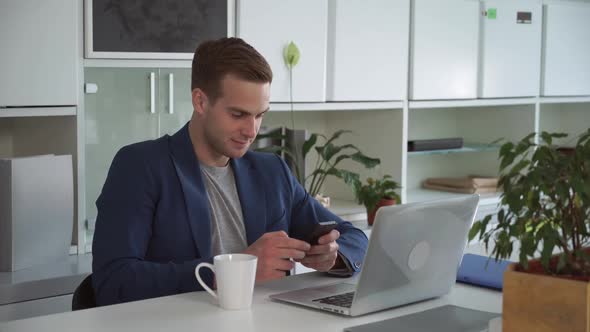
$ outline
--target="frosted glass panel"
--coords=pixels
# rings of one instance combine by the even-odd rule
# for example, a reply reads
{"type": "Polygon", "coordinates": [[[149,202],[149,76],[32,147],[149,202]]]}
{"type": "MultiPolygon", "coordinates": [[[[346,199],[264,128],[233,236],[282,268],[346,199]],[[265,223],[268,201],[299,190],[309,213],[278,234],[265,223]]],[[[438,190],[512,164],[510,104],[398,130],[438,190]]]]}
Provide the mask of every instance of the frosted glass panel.
{"type": "Polygon", "coordinates": [[[129,144],[158,137],[158,113],[150,114],[150,87],[149,72],[155,72],[157,81],[157,69],[133,68],[85,68],[85,82],[98,84],[98,93],[85,95],[85,107],[86,181],[86,212],[87,218],[96,218],[96,207],[95,202],[102,189],[109,167],[116,152],[122,147],[129,144]]]}
{"type": "Polygon", "coordinates": [[[159,106],[160,126],[159,137],[167,134],[172,135],[175,133],[189,121],[192,115],[193,109],[191,97],[191,69],[160,69],[159,84],[159,106]],[[171,90],[173,95],[172,105],[173,113],[170,114],[171,103],[169,99],[171,90]],[[172,74],[172,90],[170,87],[170,74],[172,74]]]}

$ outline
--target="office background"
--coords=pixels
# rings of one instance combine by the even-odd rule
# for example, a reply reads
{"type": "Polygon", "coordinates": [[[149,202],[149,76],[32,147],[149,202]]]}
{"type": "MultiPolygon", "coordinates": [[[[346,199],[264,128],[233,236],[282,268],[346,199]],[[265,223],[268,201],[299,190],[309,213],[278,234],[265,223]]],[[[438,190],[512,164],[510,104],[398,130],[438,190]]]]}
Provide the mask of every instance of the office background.
{"type": "MultiPolygon", "coordinates": [[[[514,141],[533,131],[557,131],[576,135],[590,126],[590,1],[366,0],[226,0],[204,10],[222,22],[204,33],[208,36],[240,36],[264,53],[274,70],[270,112],[263,122],[267,126],[290,126],[289,76],[282,59],[282,48],[293,40],[301,50],[301,60],[293,71],[293,90],[296,127],[327,135],[343,128],[355,132],[342,139],[383,160],[379,169],[373,171],[344,165],[366,176],[390,174],[402,185],[402,202],[417,202],[453,194],[423,190],[420,182],[429,177],[497,174],[497,149],[477,146],[502,138],[514,141]],[[459,137],[477,147],[445,153],[416,153],[407,151],[408,140],[459,137]]],[[[89,255],[96,209],[94,204],[115,151],[124,145],[176,132],[190,117],[190,59],[193,54],[157,40],[158,31],[148,31],[135,37],[153,41],[153,53],[98,42],[110,37],[92,33],[101,13],[108,16],[106,24],[117,25],[107,14],[108,1],[48,0],[6,0],[1,3],[0,38],[4,49],[0,57],[0,158],[45,154],[72,154],[74,174],[74,209],[71,255],[89,255]]],[[[1,303],[0,311],[14,313],[15,307],[49,307],[54,312],[70,309],[68,299],[38,300],[43,295],[33,295],[1,303]]],[[[364,213],[363,208],[353,203],[351,190],[338,181],[327,181],[324,192],[336,201],[336,206],[352,216],[364,213]]],[[[499,201],[497,193],[483,199],[481,211],[492,211],[499,201]]],[[[134,17],[133,7],[118,12],[130,19],[147,20],[154,17],[134,17]]],[[[10,292],[16,280],[3,284],[5,295],[10,292]]],[[[179,6],[196,6],[189,1],[178,1],[179,6]]],[[[23,280],[34,283],[35,277],[26,276],[23,280]]],[[[184,18],[177,11],[168,17],[184,18]]],[[[71,279],[62,288],[78,281],[71,279]]],[[[16,279],[4,274],[3,280],[16,279]]]]}

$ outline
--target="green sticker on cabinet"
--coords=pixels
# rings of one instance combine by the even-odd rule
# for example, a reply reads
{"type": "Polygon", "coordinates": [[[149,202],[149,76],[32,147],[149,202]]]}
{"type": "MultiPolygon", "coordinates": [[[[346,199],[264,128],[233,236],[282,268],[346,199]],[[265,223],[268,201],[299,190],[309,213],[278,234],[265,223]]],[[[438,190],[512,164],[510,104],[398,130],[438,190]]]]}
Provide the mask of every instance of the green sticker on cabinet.
{"type": "Polygon", "coordinates": [[[497,12],[496,8],[489,8],[487,11],[487,15],[488,19],[496,19],[497,12]]]}

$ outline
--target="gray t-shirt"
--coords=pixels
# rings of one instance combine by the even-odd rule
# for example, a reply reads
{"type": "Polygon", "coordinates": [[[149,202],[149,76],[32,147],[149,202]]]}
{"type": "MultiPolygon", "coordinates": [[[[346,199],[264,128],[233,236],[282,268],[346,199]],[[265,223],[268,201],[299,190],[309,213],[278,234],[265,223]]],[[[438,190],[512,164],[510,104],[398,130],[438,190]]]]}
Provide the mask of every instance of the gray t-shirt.
{"type": "Polygon", "coordinates": [[[237,191],[233,170],[229,165],[222,167],[214,167],[201,164],[200,166],[202,171],[205,187],[208,195],[209,201],[211,224],[212,250],[213,256],[220,254],[233,253],[237,253],[241,252],[247,248],[247,240],[240,200],[237,191]]]}

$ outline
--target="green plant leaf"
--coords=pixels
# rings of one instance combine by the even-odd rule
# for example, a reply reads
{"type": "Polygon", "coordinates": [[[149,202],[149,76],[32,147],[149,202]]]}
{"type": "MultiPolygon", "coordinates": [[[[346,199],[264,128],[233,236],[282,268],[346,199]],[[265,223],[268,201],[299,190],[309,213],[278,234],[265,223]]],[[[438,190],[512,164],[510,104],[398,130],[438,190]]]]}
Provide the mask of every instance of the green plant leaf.
{"type": "Polygon", "coordinates": [[[319,135],[314,133],[310,135],[309,139],[307,139],[303,145],[302,150],[302,155],[304,160],[308,153],[311,149],[316,143],[319,135]]]}
{"type": "Polygon", "coordinates": [[[475,221],[469,231],[468,236],[468,241],[472,241],[479,232],[480,232],[482,224],[481,221],[475,221]]]}
{"type": "Polygon", "coordinates": [[[298,63],[300,59],[300,52],[296,44],[292,41],[284,48],[283,55],[284,61],[288,68],[292,68],[296,66],[298,63]]]}
{"type": "MultiPolygon", "coordinates": [[[[341,146],[337,146],[332,143],[327,143],[324,148],[322,152],[322,158],[327,161],[329,161],[337,154],[346,149],[352,148],[356,149],[355,145],[350,144],[346,144],[341,146]]],[[[340,161],[338,159],[336,163],[340,161]]]]}
{"type": "Polygon", "coordinates": [[[342,135],[348,133],[352,133],[352,131],[350,130],[339,130],[332,134],[332,135],[326,142],[326,144],[328,144],[339,138],[342,135]]]}
{"type": "Polygon", "coordinates": [[[380,159],[378,158],[372,158],[365,155],[359,151],[351,155],[352,160],[353,160],[360,163],[367,168],[373,168],[379,165],[380,163],[380,159]]]}
{"type": "Polygon", "coordinates": [[[346,170],[340,169],[338,170],[337,171],[337,176],[342,179],[343,179],[346,184],[352,186],[359,182],[359,178],[360,178],[359,174],[346,170]]]}

